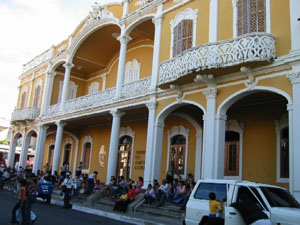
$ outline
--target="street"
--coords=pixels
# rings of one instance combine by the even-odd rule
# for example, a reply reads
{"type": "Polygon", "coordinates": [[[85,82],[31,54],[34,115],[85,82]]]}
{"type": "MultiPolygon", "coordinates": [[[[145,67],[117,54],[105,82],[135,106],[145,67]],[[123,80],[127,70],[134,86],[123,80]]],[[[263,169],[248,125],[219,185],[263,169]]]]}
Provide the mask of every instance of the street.
{"type": "MultiPolygon", "coordinates": [[[[105,225],[109,224],[110,225],[116,225],[129,224],[127,223],[121,222],[98,216],[77,211],[69,209],[62,209],[61,207],[54,205],[50,205],[43,203],[39,201],[36,201],[33,206],[33,210],[38,217],[37,221],[36,221],[35,225],[96,225],[101,225],[101,224],[105,225]]],[[[14,194],[5,190],[0,190],[0,225],[10,225],[11,213],[12,210],[17,201],[14,194]]]]}

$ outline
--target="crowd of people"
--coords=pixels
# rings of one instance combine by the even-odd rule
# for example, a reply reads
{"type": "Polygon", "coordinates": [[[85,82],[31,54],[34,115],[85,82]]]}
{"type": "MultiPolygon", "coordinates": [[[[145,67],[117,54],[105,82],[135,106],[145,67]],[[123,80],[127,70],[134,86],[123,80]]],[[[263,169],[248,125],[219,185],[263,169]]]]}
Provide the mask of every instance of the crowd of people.
{"type": "Polygon", "coordinates": [[[63,208],[71,208],[70,200],[72,196],[75,198],[81,195],[88,195],[100,189],[103,197],[112,197],[115,201],[114,211],[126,212],[128,204],[134,200],[138,194],[144,195],[145,204],[155,204],[157,208],[162,206],[167,202],[178,204],[183,210],[195,184],[192,174],[188,174],[187,179],[174,179],[167,176],[160,185],[158,180],[154,179],[152,183],[148,185],[147,189],[143,191],[144,182],[143,177],[139,177],[136,183],[131,179],[125,180],[123,176],[116,177],[112,176],[109,184],[102,184],[97,177],[98,173],[96,170],[90,175],[82,173],[82,163],[77,167],[76,172],[73,176],[69,170],[69,166],[66,161],[61,168],[60,175],[56,170],[52,175],[52,171],[48,164],[45,165],[43,171],[37,171],[36,175],[29,169],[23,169],[22,167],[14,168],[10,168],[6,167],[5,163],[0,164],[0,189],[6,186],[7,188],[14,186],[14,190],[18,195],[18,203],[13,210],[11,223],[15,223],[17,219],[16,214],[19,208],[25,224],[29,224],[29,213],[34,200],[29,200],[29,194],[35,196],[31,198],[42,197],[49,204],[51,200],[52,188],[61,189],[61,196],[64,201],[63,208]]]}

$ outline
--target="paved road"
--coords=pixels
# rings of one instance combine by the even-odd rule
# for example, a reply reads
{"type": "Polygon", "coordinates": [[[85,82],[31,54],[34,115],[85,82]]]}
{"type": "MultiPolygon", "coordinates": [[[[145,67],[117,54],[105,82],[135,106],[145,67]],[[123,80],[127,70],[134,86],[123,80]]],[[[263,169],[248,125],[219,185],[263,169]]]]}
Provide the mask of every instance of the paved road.
{"type": "MultiPolygon", "coordinates": [[[[44,203],[37,201],[33,206],[33,211],[38,215],[38,219],[34,225],[124,225],[129,224],[123,222],[117,221],[102,217],[81,212],[69,209],[62,209],[61,207],[53,205],[48,205],[44,203]]],[[[5,190],[0,190],[0,225],[10,225],[11,211],[18,200],[14,196],[14,194],[5,190]]]]}

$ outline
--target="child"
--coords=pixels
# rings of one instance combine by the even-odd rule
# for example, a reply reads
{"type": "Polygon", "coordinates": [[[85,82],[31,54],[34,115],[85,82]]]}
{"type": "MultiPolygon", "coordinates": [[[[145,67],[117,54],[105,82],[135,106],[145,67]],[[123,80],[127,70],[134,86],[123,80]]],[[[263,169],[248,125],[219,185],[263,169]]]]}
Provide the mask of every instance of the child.
{"type": "Polygon", "coordinates": [[[214,192],[210,192],[212,193],[209,193],[209,218],[216,218],[218,217],[217,215],[217,211],[219,214],[222,210],[222,206],[220,202],[216,200],[216,194],[214,192]]]}

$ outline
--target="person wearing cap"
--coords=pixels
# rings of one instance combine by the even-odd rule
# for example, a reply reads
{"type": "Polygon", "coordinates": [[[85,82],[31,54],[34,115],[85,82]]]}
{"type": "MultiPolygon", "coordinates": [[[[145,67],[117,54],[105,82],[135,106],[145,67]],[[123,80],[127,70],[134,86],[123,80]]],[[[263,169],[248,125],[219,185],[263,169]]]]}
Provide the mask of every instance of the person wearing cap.
{"type": "Polygon", "coordinates": [[[66,174],[66,177],[63,182],[61,186],[62,186],[64,194],[64,203],[63,208],[71,208],[72,206],[69,201],[70,201],[71,192],[73,187],[73,178],[72,180],[71,175],[68,171],[66,174]]]}

